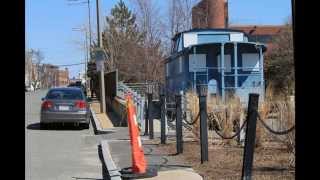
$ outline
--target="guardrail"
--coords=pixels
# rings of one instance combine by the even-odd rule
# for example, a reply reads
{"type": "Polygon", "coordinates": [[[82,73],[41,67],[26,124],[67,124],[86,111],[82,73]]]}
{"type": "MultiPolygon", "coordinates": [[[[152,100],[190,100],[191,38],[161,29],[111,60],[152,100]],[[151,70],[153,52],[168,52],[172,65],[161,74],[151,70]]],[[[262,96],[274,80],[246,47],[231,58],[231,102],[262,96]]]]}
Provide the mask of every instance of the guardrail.
{"type": "Polygon", "coordinates": [[[145,97],[142,96],[135,91],[133,90],[125,84],[121,82],[119,82],[117,86],[117,95],[119,98],[124,100],[125,99],[125,95],[130,94],[132,97],[132,99],[136,108],[136,111],[138,124],[141,123],[144,118],[145,101],[145,97]]]}

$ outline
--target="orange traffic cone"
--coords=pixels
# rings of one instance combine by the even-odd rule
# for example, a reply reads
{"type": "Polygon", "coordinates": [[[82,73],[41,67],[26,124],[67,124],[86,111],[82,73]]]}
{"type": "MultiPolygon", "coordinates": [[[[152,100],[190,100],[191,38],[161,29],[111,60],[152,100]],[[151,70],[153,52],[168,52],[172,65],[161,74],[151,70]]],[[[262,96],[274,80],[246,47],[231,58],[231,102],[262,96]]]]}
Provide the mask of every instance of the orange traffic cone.
{"type": "Polygon", "coordinates": [[[136,174],[139,174],[146,173],[147,165],[147,163],[145,159],[143,150],[140,137],[137,120],[136,119],[136,114],[134,105],[132,101],[131,96],[127,96],[127,114],[130,136],[132,151],[132,172],[136,174]]]}

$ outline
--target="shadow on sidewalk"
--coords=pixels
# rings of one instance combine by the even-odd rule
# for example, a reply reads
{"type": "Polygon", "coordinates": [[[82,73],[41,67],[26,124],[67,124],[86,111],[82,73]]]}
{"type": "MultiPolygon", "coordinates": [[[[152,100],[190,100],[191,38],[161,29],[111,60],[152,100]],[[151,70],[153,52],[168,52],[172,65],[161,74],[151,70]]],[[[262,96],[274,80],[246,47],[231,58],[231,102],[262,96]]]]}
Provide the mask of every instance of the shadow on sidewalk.
{"type": "Polygon", "coordinates": [[[45,127],[43,127],[39,124],[41,123],[32,123],[27,126],[27,129],[32,130],[52,130],[61,131],[66,130],[77,131],[85,129],[80,125],[80,126],[74,126],[73,123],[69,123],[62,125],[62,123],[57,123],[49,124],[45,127]]]}

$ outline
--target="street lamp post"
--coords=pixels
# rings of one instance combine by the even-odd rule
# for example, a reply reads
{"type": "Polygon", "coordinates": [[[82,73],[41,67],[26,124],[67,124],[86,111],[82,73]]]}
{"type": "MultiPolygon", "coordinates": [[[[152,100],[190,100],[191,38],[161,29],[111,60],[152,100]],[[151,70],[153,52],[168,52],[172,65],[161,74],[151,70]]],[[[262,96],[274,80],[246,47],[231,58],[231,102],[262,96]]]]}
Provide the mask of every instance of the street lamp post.
{"type": "MultiPolygon", "coordinates": [[[[99,75],[100,77],[100,86],[101,102],[100,100],[101,106],[101,111],[102,113],[106,112],[105,94],[105,90],[104,71],[104,66],[100,71],[99,75]]],[[[97,35],[98,47],[99,49],[103,49],[102,34],[100,28],[100,0],[96,0],[96,5],[97,23],[97,35]]],[[[90,41],[90,53],[91,51],[91,30],[90,13],[90,4],[89,0],[86,1],[88,2],[81,2],[84,3],[88,3],[89,17],[89,21],[90,41]]],[[[79,0],[69,0],[69,2],[76,2],[79,0]]],[[[99,61],[99,60],[95,62],[97,63],[98,62],[105,62],[103,61],[99,61]]]]}
{"type": "Polygon", "coordinates": [[[72,28],[73,31],[78,31],[85,32],[85,39],[84,46],[86,50],[85,57],[85,64],[84,62],[85,66],[84,72],[85,80],[85,88],[88,89],[87,82],[87,66],[90,50],[88,44],[88,33],[86,28],[72,28]]]}
{"type": "Polygon", "coordinates": [[[101,81],[100,87],[100,91],[101,97],[100,95],[101,101],[100,109],[102,114],[103,113],[106,112],[105,95],[104,72],[104,63],[106,59],[106,55],[103,49],[99,48],[96,48],[95,51],[95,60],[97,68],[98,73],[99,71],[100,77],[100,83],[101,81]]]}
{"type": "MultiPolygon", "coordinates": [[[[102,67],[100,71],[100,89],[101,99],[100,103],[101,113],[107,112],[106,111],[105,93],[105,88],[104,71],[104,67],[102,64],[102,67]]],[[[97,22],[97,26],[98,46],[101,51],[99,52],[105,52],[101,49],[103,49],[102,36],[102,34],[100,30],[100,8],[99,3],[100,5],[100,0],[96,0],[96,4],[97,22]]],[[[96,63],[99,62],[99,60],[98,62],[96,58],[96,63]]],[[[105,61],[101,61],[100,62],[104,62],[105,61]]]]}
{"type": "Polygon", "coordinates": [[[91,11],[90,0],[79,2],[81,0],[67,0],[71,3],[68,4],[71,5],[87,4],[88,12],[88,21],[89,37],[89,45],[91,51],[92,39],[91,23],[91,11]]]}

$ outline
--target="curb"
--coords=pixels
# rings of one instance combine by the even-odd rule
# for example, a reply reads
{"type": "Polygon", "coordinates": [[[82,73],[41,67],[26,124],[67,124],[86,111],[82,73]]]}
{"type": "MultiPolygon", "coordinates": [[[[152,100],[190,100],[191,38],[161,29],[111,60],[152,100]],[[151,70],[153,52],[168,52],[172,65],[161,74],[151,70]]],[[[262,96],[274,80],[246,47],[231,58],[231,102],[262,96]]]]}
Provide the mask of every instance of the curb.
{"type": "Polygon", "coordinates": [[[116,130],[114,128],[110,128],[104,129],[102,128],[100,123],[97,117],[95,112],[92,108],[91,106],[90,108],[91,116],[93,121],[91,122],[93,122],[92,125],[93,123],[94,132],[96,135],[99,134],[103,134],[111,132],[115,132],[116,130]]]}
{"type": "Polygon", "coordinates": [[[103,159],[103,160],[106,166],[109,176],[111,180],[122,180],[121,176],[121,172],[120,174],[119,169],[114,162],[111,155],[109,148],[108,140],[104,140],[100,142],[102,151],[103,159]]]}

